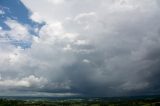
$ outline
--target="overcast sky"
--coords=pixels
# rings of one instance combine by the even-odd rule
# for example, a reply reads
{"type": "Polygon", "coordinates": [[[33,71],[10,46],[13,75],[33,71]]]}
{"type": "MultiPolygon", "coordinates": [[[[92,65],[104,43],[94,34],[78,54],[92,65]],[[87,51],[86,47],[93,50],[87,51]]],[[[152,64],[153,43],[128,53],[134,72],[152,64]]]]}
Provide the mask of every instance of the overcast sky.
{"type": "Polygon", "coordinates": [[[159,0],[0,0],[0,95],[35,96],[114,96],[149,95],[160,94],[160,12],[160,4],[159,0]]]}

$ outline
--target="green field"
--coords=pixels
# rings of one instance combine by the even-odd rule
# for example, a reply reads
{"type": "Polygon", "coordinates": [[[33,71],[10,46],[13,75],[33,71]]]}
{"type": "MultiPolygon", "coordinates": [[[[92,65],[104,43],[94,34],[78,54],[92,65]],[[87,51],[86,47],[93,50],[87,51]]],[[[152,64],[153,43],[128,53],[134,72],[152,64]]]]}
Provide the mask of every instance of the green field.
{"type": "Polygon", "coordinates": [[[138,99],[132,98],[108,98],[92,98],[74,99],[53,99],[55,100],[39,99],[22,100],[14,99],[6,99],[2,98],[4,99],[0,99],[0,106],[160,106],[160,99],[158,98],[136,98],[138,99]]]}

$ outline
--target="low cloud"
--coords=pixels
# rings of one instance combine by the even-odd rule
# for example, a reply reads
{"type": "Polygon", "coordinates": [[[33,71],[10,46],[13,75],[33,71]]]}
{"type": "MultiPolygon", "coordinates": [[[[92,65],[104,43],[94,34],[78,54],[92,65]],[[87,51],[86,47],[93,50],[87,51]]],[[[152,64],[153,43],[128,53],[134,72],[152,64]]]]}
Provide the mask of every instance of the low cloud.
{"type": "Polygon", "coordinates": [[[19,79],[18,78],[16,79],[4,79],[4,81],[2,77],[1,76],[0,83],[0,88],[3,89],[19,88],[28,87],[26,88],[32,87],[36,87],[40,88],[44,87],[44,85],[47,81],[47,80],[41,77],[40,78],[33,76],[35,75],[30,75],[30,76],[19,79]]]}

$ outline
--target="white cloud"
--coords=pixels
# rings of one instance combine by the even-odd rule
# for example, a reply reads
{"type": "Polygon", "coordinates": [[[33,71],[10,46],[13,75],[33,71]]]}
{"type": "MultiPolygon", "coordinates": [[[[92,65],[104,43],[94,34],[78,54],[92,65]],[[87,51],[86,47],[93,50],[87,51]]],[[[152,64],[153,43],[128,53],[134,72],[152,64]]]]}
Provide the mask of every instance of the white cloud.
{"type": "Polygon", "coordinates": [[[30,18],[34,21],[40,23],[44,22],[43,21],[42,17],[36,12],[32,13],[34,14],[31,14],[30,18]]]}
{"type": "Polygon", "coordinates": [[[29,88],[27,87],[38,87],[39,88],[44,87],[44,85],[47,81],[47,80],[41,77],[40,78],[38,77],[33,76],[35,75],[30,75],[30,76],[19,79],[5,79],[1,78],[0,82],[0,86],[1,88],[0,89],[3,89],[4,86],[4,89],[9,89],[14,88],[25,87],[29,88]]]}
{"type": "Polygon", "coordinates": [[[87,59],[83,59],[83,62],[85,63],[89,63],[91,62],[87,59]]]}
{"type": "Polygon", "coordinates": [[[12,37],[17,40],[27,40],[31,37],[28,29],[27,26],[21,24],[14,20],[8,19],[5,23],[9,26],[11,30],[6,32],[7,34],[8,35],[12,37]]]}
{"type": "Polygon", "coordinates": [[[6,13],[2,10],[0,10],[0,15],[4,15],[6,13]]]}
{"type": "Polygon", "coordinates": [[[66,0],[48,0],[48,2],[50,2],[54,4],[60,4],[64,2],[66,0]]]}
{"type": "Polygon", "coordinates": [[[72,50],[71,45],[67,44],[66,47],[63,48],[64,51],[68,51],[72,50]]]}
{"type": "Polygon", "coordinates": [[[78,40],[74,43],[77,45],[85,45],[90,44],[85,40],[78,40]]]}
{"type": "MultiPolygon", "coordinates": [[[[75,16],[74,20],[77,21],[82,20],[86,18],[90,18],[95,16],[97,14],[94,12],[91,12],[87,13],[81,13],[76,16],[75,16]]],[[[88,20],[87,19],[87,21],[88,21],[88,20]]],[[[80,22],[79,21],[79,23],[80,23],[80,22]]]]}

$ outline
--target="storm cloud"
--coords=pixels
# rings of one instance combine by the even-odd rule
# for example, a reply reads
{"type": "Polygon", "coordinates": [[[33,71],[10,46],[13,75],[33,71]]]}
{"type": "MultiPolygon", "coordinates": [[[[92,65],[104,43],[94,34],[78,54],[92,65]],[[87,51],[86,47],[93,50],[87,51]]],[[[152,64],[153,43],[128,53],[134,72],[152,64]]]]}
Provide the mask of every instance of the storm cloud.
{"type": "Polygon", "coordinates": [[[3,43],[0,46],[0,54],[1,58],[0,63],[0,71],[1,75],[0,80],[0,90],[18,92],[26,92],[26,91],[40,94],[53,95],[58,93],[62,95],[99,96],[116,96],[139,95],[143,95],[160,94],[160,88],[159,79],[160,71],[160,13],[160,5],[158,0],[140,0],[142,1],[134,0],[86,0],[82,1],[76,0],[20,0],[29,11],[28,18],[38,24],[44,24],[41,28],[34,27],[23,24],[13,19],[7,19],[5,22],[11,30],[0,29],[0,37],[4,39],[7,35],[14,39],[31,41],[31,46],[28,48],[17,47],[10,42],[3,43]],[[36,35],[30,32],[31,27],[35,31],[36,35]]]}

